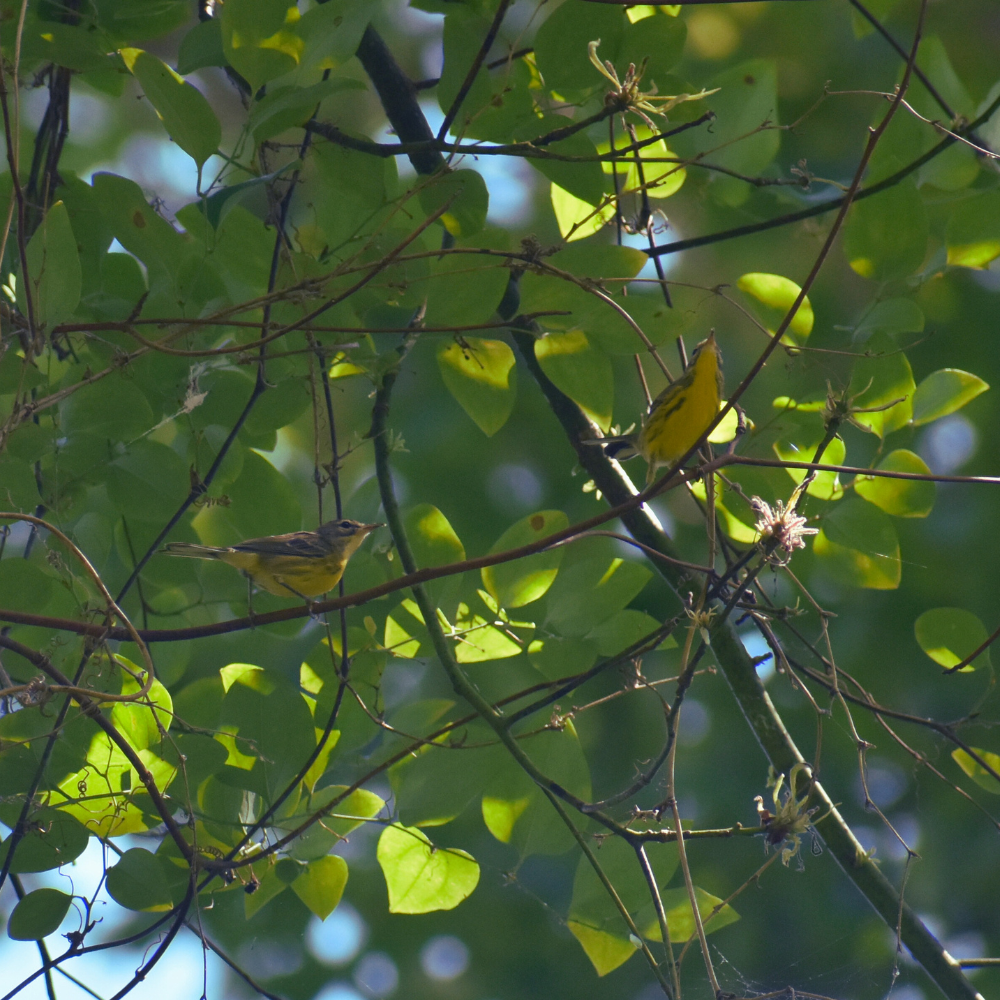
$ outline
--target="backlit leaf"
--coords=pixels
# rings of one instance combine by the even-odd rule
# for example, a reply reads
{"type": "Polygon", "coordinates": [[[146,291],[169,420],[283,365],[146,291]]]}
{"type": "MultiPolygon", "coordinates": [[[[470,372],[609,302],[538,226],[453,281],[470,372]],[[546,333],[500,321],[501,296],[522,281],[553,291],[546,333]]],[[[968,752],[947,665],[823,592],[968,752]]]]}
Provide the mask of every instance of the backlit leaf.
{"type": "MultiPolygon", "coordinates": [[[[957,607],[943,607],[929,610],[920,615],[914,626],[917,641],[923,651],[933,660],[946,669],[954,667],[986,642],[988,634],[981,620],[971,612],[957,607]]],[[[990,666],[990,651],[988,647],[972,662],[963,667],[960,672],[967,673],[977,668],[990,666]]]]}
{"type": "Polygon", "coordinates": [[[383,831],[378,843],[377,858],[387,884],[390,912],[414,914],[453,909],[473,892],[478,883],[480,874],[479,866],[471,855],[459,849],[435,847],[423,831],[394,824],[383,831]]]}
{"type": "Polygon", "coordinates": [[[487,436],[492,436],[505,424],[512,411],[516,395],[516,371],[513,353],[506,342],[467,336],[462,344],[446,341],[439,350],[437,357],[440,372],[447,388],[466,412],[487,436]]]}
{"type": "MultiPolygon", "coordinates": [[[[875,477],[859,476],[855,480],[854,486],[857,493],[889,514],[902,517],[926,517],[932,509],[936,494],[936,487],[933,482],[875,477]]],[[[930,469],[918,455],[906,449],[897,449],[885,457],[876,468],[882,470],[930,475],[930,469]]]]}
{"type": "MultiPolygon", "coordinates": [[[[563,549],[558,547],[550,551],[544,551],[509,562],[483,568],[481,572],[484,587],[502,608],[518,608],[539,599],[548,591],[556,577],[563,557],[563,549]]],[[[541,511],[524,517],[505,531],[491,549],[491,554],[532,544],[569,526],[569,520],[562,511],[541,511]]]]}
{"type": "Polygon", "coordinates": [[[913,425],[919,425],[929,423],[958,410],[989,388],[988,384],[979,377],[958,369],[947,368],[931,373],[916,387],[913,398],[913,425]]]}

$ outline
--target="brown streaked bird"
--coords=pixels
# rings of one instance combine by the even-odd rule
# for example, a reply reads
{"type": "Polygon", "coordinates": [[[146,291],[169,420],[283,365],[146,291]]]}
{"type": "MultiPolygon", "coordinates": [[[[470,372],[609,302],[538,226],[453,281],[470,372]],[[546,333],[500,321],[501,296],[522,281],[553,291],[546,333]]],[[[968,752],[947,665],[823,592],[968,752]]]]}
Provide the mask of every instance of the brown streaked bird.
{"type": "Polygon", "coordinates": [[[255,586],[277,596],[297,596],[309,603],[310,599],[333,589],[341,579],[348,561],[369,533],[382,525],[378,523],[367,524],[348,519],[327,521],[314,531],[301,531],[250,539],[229,547],[216,547],[184,542],[169,543],[162,551],[172,555],[221,561],[237,569],[255,586]]]}

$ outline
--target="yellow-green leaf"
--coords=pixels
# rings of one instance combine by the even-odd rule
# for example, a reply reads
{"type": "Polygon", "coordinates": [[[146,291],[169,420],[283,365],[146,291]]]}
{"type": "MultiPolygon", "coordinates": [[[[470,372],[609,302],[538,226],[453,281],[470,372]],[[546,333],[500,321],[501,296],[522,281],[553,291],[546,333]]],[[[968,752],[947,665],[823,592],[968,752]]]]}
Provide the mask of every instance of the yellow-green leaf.
{"type": "MultiPolygon", "coordinates": [[[[549,551],[544,551],[510,562],[483,568],[481,574],[484,586],[501,608],[517,608],[537,600],[545,594],[555,579],[563,556],[563,549],[559,547],[549,551]]],[[[569,520],[563,511],[549,510],[534,513],[520,520],[505,531],[491,549],[491,553],[522,547],[568,527],[569,520]]]]}
{"type": "MultiPolygon", "coordinates": [[[[988,638],[986,628],[978,617],[970,611],[955,607],[943,607],[927,610],[917,619],[914,626],[917,641],[923,651],[933,660],[948,670],[961,662],[983,644],[988,638]]],[[[990,667],[990,652],[988,647],[971,663],[962,668],[960,672],[970,672],[980,666],[990,667]]]]}
{"type": "Polygon", "coordinates": [[[377,847],[377,858],[387,884],[390,912],[414,914],[453,909],[473,892],[479,882],[480,870],[475,858],[461,849],[436,847],[421,829],[394,824],[383,831],[377,847]]]}
{"type": "MultiPolygon", "coordinates": [[[[888,514],[901,517],[926,517],[932,509],[936,495],[936,486],[933,482],[858,475],[854,484],[856,492],[865,499],[879,507],[888,514]]],[[[906,449],[897,449],[885,457],[876,468],[883,471],[903,472],[930,475],[930,469],[918,455],[906,449]]]]}
{"type": "Polygon", "coordinates": [[[512,412],[516,395],[516,372],[514,355],[510,347],[503,341],[469,337],[464,339],[462,344],[452,341],[445,343],[438,352],[437,359],[440,372],[447,388],[466,412],[487,436],[492,436],[504,425],[512,412]]]}
{"type": "MultiPolygon", "coordinates": [[[[737,282],[738,287],[778,315],[767,317],[771,330],[770,322],[776,319],[775,326],[783,319],[801,292],[801,287],[789,279],[775,274],[753,272],[742,275],[737,282]]],[[[811,332],[814,324],[814,314],[808,295],[803,300],[793,317],[788,329],[799,342],[805,341],[811,332]]]]}
{"type": "Polygon", "coordinates": [[[913,412],[912,421],[914,425],[926,424],[958,410],[982,393],[989,389],[989,385],[979,377],[958,369],[946,368],[931,373],[917,386],[913,398],[913,412]]]}
{"type": "MultiPolygon", "coordinates": [[[[1000,794],[1000,781],[968,753],[960,748],[953,750],[951,755],[963,772],[981,787],[992,794],[1000,794]]],[[[969,748],[986,763],[995,773],[1000,773],[1000,755],[974,747],[969,748]]]]}
{"type": "Polygon", "coordinates": [[[549,333],[535,340],[535,355],[543,371],[558,388],[577,403],[585,413],[606,433],[611,425],[614,396],[614,376],[610,358],[602,351],[591,345],[585,333],[579,329],[565,333],[549,333]]]}

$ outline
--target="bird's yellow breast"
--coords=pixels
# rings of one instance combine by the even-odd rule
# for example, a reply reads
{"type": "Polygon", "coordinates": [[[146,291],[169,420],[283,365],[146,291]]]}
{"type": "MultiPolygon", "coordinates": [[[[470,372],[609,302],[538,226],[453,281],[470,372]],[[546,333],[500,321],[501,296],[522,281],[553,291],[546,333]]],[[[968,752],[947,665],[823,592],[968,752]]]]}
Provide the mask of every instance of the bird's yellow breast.
{"type": "Polygon", "coordinates": [[[291,592],[307,597],[314,597],[333,589],[340,580],[347,561],[343,553],[332,553],[321,557],[269,554],[233,549],[220,554],[219,558],[247,575],[257,587],[277,596],[287,597],[291,592]]]}
{"type": "Polygon", "coordinates": [[[655,464],[671,464],[686,453],[699,439],[718,413],[720,400],[718,355],[714,349],[704,349],[699,354],[690,370],[667,390],[649,415],[640,435],[639,442],[641,452],[648,461],[655,464]]]}

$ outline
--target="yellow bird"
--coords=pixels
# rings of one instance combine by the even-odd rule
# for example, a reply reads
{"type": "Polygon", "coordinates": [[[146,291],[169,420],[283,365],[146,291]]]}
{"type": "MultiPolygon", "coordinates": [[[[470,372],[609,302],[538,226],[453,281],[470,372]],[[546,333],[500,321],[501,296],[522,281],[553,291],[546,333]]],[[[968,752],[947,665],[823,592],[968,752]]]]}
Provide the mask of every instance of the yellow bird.
{"type": "Polygon", "coordinates": [[[325,522],[315,531],[300,531],[248,540],[229,547],[215,547],[183,542],[170,543],[161,551],[173,555],[222,561],[240,571],[253,585],[277,596],[298,596],[308,603],[311,598],[332,590],[340,580],[348,561],[369,533],[382,525],[377,523],[367,524],[347,519],[325,522]]]}
{"type": "Polygon", "coordinates": [[[722,359],[713,330],[706,339],[697,345],[683,375],[664,389],[653,401],[639,431],[635,433],[603,440],[605,451],[612,459],[625,460],[640,455],[648,462],[647,485],[653,481],[658,467],[672,465],[698,442],[718,414],[723,393],[722,359]]]}

